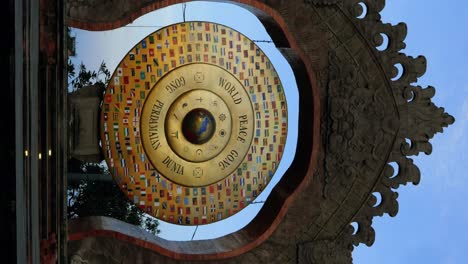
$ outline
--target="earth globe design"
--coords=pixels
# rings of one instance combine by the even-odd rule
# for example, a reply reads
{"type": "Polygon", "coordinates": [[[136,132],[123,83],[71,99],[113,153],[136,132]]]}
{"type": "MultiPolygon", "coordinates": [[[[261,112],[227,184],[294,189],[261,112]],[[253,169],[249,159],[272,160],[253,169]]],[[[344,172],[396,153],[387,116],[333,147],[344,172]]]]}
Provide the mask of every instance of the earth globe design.
{"type": "Polygon", "coordinates": [[[200,145],[205,143],[210,140],[213,135],[215,131],[216,124],[214,118],[210,112],[206,110],[201,108],[197,108],[190,111],[184,118],[182,122],[182,132],[185,138],[191,143],[200,145]]]}

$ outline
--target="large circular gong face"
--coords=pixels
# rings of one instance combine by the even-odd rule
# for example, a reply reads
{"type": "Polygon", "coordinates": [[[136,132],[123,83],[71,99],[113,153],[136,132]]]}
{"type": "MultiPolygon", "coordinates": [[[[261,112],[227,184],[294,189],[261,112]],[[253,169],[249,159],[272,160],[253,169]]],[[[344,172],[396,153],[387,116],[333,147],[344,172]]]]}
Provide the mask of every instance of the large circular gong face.
{"type": "Polygon", "coordinates": [[[249,150],[253,138],[254,120],[253,108],[248,94],[239,80],[227,71],[217,66],[199,63],[194,63],[176,68],[161,79],[152,90],[145,102],[140,120],[142,141],[146,153],[156,170],[174,182],[183,185],[196,187],[209,185],[222,180],[232,173],[241,163],[249,150]]]}
{"type": "Polygon", "coordinates": [[[166,27],[151,34],[137,44],[123,59],[116,69],[106,90],[101,117],[103,146],[106,160],[114,179],[131,200],[148,213],[162,220],[185,225],[207,224],[227,218],[242,209],[260,194],[275,173],[283,152],[287,131],[287,107],[282,85],[274,68],[263,52],[252,41],[233,29],[209,22],[187,22],[166,27]]]}

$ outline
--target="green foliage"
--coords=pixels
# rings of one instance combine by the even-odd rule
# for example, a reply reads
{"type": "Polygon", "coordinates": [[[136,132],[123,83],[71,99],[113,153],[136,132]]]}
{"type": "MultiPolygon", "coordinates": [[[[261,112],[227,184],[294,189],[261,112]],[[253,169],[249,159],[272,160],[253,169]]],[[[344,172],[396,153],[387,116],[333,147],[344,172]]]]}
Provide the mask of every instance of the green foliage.
{"type": "Polygon", "coordinates": [[[70,190],[70,193],[75,192],[74,194],[75,200],[71,202],[68,208],[68,214],[69,218],[92,216],[109,216],[136,225],[140,225],[142,212],[127,199],[126,198],[115,183],[96,181],[84,181],[79,184],[78,189],[70,190]]]}
{"type": "Polygon", "coordinates": [[[107,68],[105,62],[101,62],[101,64],[97,72],[95,71],[87,70],[86,66],[82,63],[80,64],[78,73],[75,77],[75,71],[74,66],[69,59],[68,66],[68,76],[71,81],[70,85],[73,89],[75,91],[86,86],[96,85],[104,91],[105,88],[110,79],[111,75],[110,71],[107,68]]]}
{"type": "MultiPolygon", "coordinates": [[[[68,219],[80,217],[93,216],[106,216],[121,220],[131,224],[139,226],[156,235],[161,232],[158,228],[159,223],[157,220],[146,215],[134,204],[128,199],[114,182],[107,182],[89,180],[76,183],[70,183],[68,186],[68,219]]],[[[70,81],[69,86],[75,91],[86,86],[93,85],[97,86],[100,91],[98,94],[103,95],[107,84],[110,80],[111,74],[104,62],[102,62],[97,72],[86,69],[86,66],[82,63],[80,64],[78,74],[76,74],[74,64],[69,59],[67,67],[68,77],[70,81]]],[[[98,164],[89,163],[85,163],[78,160],[70,159],[68,165],[72,172],[91,173],[95,174],[104,173],[109,173],[108,169],[102,167],[98,164]]]]}
{"type": "Polygon", "coordinates": [[[114,182],[108,182],[88,180],[75,184],[68,185],[68,218],[71,219],[79,217],[94,216],[108,216],[135,225],[140,226],[154,234],[160,233],[158,226],[159,224],[157,220],[152,218],[146,217],[143,212],[128,199],[114,182]]]}
{"type": "Polygon", "coordinates": [[[76,54],[76,36],[72,36],[72,31],[70,27],[67,27],[67,39],[66,39],[68,54],[70,56],[75,56],[76,54]]]}
{"type": "Polygon", "coordinates": [[[74,65],[71,60],[72,59],[68,59],[67,66],[67,71],[68,77],[69,79],[74,77],[75,75],[75,69],[74,65]]]}
{"type": "Polygon", "coordinates": [[[145,220],[145,226],[144,224],[145,229],[151,233],[156,235],[160,233],[160,230],[158,229],[159,223],[156,219],[147,217],[145,220]]]}

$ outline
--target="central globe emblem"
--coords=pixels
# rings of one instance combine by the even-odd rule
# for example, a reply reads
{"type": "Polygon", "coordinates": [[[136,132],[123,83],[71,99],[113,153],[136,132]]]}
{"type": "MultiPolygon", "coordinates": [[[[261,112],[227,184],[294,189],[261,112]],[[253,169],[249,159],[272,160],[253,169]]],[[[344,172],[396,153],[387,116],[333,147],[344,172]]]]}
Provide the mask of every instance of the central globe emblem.
{"type": "Polygon", "coordinates": [[[190,142],[194,144],[200,145],[205,143],[211,139],[216,129],[216,125],[215,120],[211,113],[205,109],[198,108],[190,111],[184,118],[182,124],[182,132],[185,138],[190,142]]]}

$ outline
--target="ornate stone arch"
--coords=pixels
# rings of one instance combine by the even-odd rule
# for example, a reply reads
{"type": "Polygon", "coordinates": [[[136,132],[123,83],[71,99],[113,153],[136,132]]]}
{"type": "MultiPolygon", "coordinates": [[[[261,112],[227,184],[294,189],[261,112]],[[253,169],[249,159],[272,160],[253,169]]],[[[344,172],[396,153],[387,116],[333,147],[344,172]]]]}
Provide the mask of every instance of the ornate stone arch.
{"type": "MultiPolygon", "coordinates": [[[[103,217],[81,219],[70,223],[69,252],[84,259],[120,257],[119,261],[134,258],[159,260],[170,263],[181,261],[202,260],[235,263],[350,263],[353,246],[363,243],[369,246],[374,242],[375,232],[371,225],[373,217],[387,213],[392,216],[397,215],[398,207],[396,188],[408,182],[419,183],[419,170],[408,156],[431,152],[430,139],[455,120],[430,101],[434,94],[434,87],[423,88],[412,84],[425,73],[426,63],[425,57],[412,58],[400,52],[405,47],[406,25],[402,23],[395,26],[382,23],[379,12],[384,8],[384,0],[317,0],[295,1],[278,0],[258,1],[240,0],[223,2],[235,3],[248,9],[258,17],[293,68],[298,84],[300,96],[299,131],[299,143],[293,164],[275,188],[257,217],[243,229],[221,238],[195,242],[172,242],[152,237],[123,223],[103,217]],[[395,174],[390,162],[398,163],[398,170],[395,174]],[[97,244],[101,251],[88,251],[97,244]],[[351,222],[357,222],[358,229],[354,230],[351,222]],[[383,46],[384,38],[388,38],[388,44],[383,46]],[[377,205],[377,196],[382,197],[377,205]]],[[[152,0],[128,1],[91,1],[70,1],[67,9],[68,25],[89,30],[104,30],[119,27],[148,12],[183,1],[158,1],[152,0]]]]}

